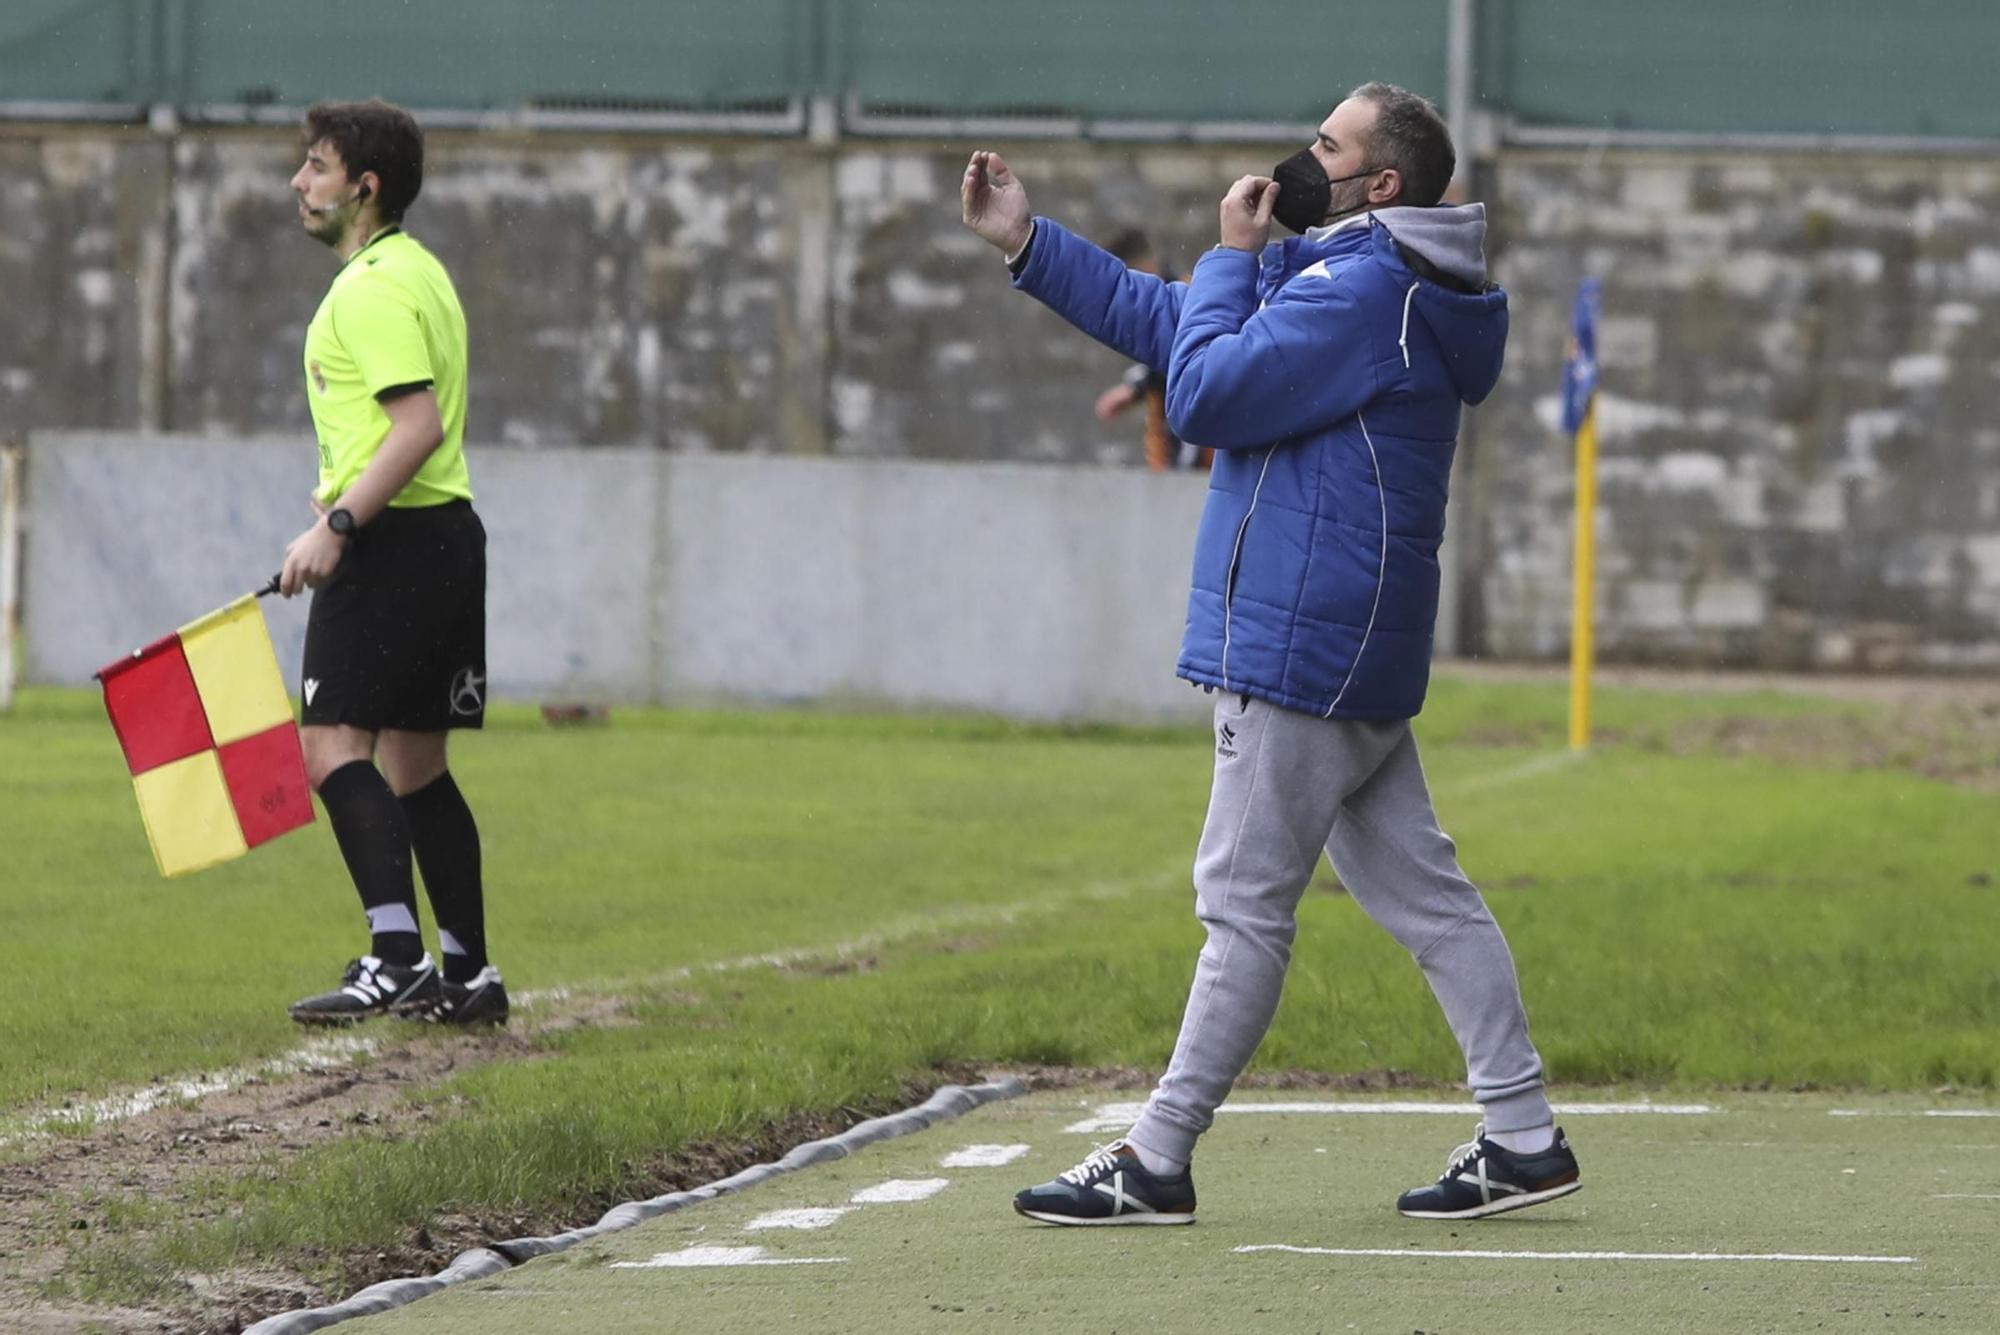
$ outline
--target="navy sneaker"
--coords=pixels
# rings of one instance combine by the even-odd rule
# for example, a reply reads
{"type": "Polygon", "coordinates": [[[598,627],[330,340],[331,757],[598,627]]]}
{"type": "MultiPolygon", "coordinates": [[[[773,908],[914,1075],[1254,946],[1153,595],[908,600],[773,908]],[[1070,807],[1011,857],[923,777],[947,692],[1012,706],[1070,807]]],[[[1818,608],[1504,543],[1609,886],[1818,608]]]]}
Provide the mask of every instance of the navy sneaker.
{"type": "Polygon", "coordinates": [[[462,984],[446,979],[442,981],[440,995],[426,1017],[435,1023],[468,1027],[486,1025],[505,1026],[509,1015],[509,999],[501,974],[495,967],[487,965],[469,982],[462,984]]]}
{"type": "Polygon", "coordinates": [[[299,1024],[327,1026],[348,1025],[381,1014],[415,1017],[426,1017],[441,997],[440,974],[427,953],[414,966],[393,965],[373,956],[364,956],[349,963],[339,989],[300,1000],[290,1007],[290,1016],[299,1024]]]}
{"type": "Polygon", "coordinates": [[[1396,1204],[1400,1213],[1406,1217],[1434,1219],[1474,1219],[1520,1209],[1562,1197],[1580,1189],[1580,1167],[1561,1128],[1556,1128],[1553,1146],[1535,1154],[1511,1152],[1485,1136],[1483,1121],[1476,1130],[1474,1141],[1456,1148],[1444,1173],[1435,1183],[1403,1193],[1396,1204]]]}
{"type": "Polygon", "coordinates": [[[1164,1225],[1193,1223],[1196,1200],[1190,1171],[1166,1178],[1149,1173],[1131,1147],[1122,1140],[1095,1151],[1081,1163],[1054,1180],[1018,1193],[1013,1203],[1017,1213],[1034,1220],[1059,1225],[1164,1225]]]}

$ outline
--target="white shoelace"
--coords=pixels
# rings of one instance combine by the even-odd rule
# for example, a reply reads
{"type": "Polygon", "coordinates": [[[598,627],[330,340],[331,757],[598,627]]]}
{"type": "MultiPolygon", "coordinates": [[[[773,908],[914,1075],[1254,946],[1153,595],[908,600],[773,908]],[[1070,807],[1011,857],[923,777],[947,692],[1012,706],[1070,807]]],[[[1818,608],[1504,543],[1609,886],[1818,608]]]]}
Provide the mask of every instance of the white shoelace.
{"type": "Polygon", "coordinates": [[[1459,1172],[1479,1156],[1479,1146],[1485,1135],[1485,1130],[1483,1121],[1476,1125],[1474,1139],[1455,1148],[1450,1155],[1447,1168],[1439,1180],[1444,1182],[1459,1172]]]}
{"type": "Polygon", "coordinates": [[[1123,1142],[1118,1141],[1097,1148],[1077,1166],[1059,1175],[1059,1179],[1078,1186],[1084,1185],[1089,1178],[1114,1166],[1123,1142]]]}

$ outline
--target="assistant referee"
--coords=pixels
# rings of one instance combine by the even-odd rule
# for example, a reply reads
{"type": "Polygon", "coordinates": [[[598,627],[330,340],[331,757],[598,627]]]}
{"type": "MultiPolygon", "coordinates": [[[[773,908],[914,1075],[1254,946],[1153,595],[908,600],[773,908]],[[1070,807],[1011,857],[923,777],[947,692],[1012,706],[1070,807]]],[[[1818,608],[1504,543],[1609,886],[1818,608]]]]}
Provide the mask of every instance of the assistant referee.
{"type": "Polygon", "coordinates": [[[468,356],[465,318],[447,270],[400,223],[423,183],[423,134],[406,110],[377,101],[317,104],[303,120],[304,163],[291,181],[303,230],[335,251],[343,263],[308,327],[305,344],[306,391],[319,443],[318,521],[288,546],[279,583],[284,597],[314,589],[304,649],[302,736],[309,779],[319,794],[369,920],[371,950],[348,966],[340,988],[295,1002],[290,1015],[304,1024],[347,1024],[385,1012],[461,1024],[505,1022],[509,1005],[501,975],[487,960],[480,844],[474,817],[448,769],[447,740],[451,729],[481,727],[485,702],[485,531],[475,512],[464,450],[468,356]],[[416,917],[413,854],[438,923],[443,977],[423,945],[416,917]]]}

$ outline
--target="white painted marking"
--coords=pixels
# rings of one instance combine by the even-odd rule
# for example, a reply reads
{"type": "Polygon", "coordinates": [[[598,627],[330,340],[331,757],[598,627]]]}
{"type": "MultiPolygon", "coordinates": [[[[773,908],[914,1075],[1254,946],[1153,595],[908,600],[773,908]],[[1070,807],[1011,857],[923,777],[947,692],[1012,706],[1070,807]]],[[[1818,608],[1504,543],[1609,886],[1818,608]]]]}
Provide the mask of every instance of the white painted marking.
{"type": "Polygon", "coordinates": [[[1931,1198],[1936,1199],[1981,1200],[1993,1200],[2000,1201],[2000,1193],[1993,1194],[1977,1193],[1950,1193],[1946,1194],[1936,1194],[1931,1198]]]}
{"type": "Polygon", "coordinates": [[[2000,1118],[2000,1109],[1986,1109],[1974,1110],[1926,1110],[1923,1115],[1930,1118],[2000,1118]]]}
{"type": "Polygon", "coordinates": [[[850,1199],[855,1204],[911,1203],[927,1199],[937,1194],[949,1186],[949,1179],[935,1178],[912,1180],[893,1180],[856,1192],[850,1199]]]}
{"type": "Polygon", "coordinates": [[[1585,753],[1565,750],[1531,758],[1508,767],[1486,774],[1472,776],[1449,783],[1438,785],[1437,795],[1449,796],[1508,785],[1566,768],[1581,761],[1585,753]]]}
{"type": "Polygon", "coordinates": [[[355,1058],[372,1053],[377,1046],[376,1040],[350,1036],[313,1039],[292,1051],[256,1067],[234,1068],[210,1075],[162,1081],[134,1091],[75,1106],[55,1109],[28,1116],[24,1133],[0,1137],[0,1146],[36,1138],[64,1125],[88,1126],[125,1120],[167,1106],[230,1091],[254,1080],[336,1069],[349,1065],[355,1058]]]}
{"type": "Polygon", "coordinates": [[[1026,1144],[980,1144],[967,1146],[949,1154],[942,1159],[941,1166],[947,1168],[984,1167],[997,1167],[1009,1164],[1027,1155],[1031,1147],[1026,1144]]]}
{"type": "MultiPolygon", "coordinates": [[[[930,937],[946,931],[1013,925],[1035,915],[1069,909],[1080,905],[1114,903],[1146,891],[1156,891],[1174,884],[1186,885],[1188,875],[1184,859],[1170,869],[1149,875],[1090,883],[1061,892],[994,905],[970,905],[891,920],[881,928],[837,943],[787,948],[726,959],[706,961],[594,984],[591,991],[608,993],[653,988],[706,975],[723,975],[752,969],[843,961],[862,957],[902,941],[930,937]]],[[[567,999],[571,989],[559,987],[517,996],[516,1003],[567,999]]]]}
{"type": "Polygon", "coordinates": [[[1912,1256],[1848,1255],[1775,1253],[1743,1254],[1702,1252],[1664,1253],[1569,1251],[1559,1252],[1440,1249],[1355,1249],[1304,1247],[1277,1244],[1240,1246],[1232,1250],[1239,1253],[1278,1252],[1315,1256],[1537,1260],[1678,1261],[1683,1262],[1789,1262],[1843,1264],[1916,1264],[1920,1259],[1912,1256]]]}
{"type": "Polygon", "coordinates": [[[829,1227],[850,1211],[844,1207],[807,1207],[773,1211],[756,1217],[744,1226],[747,1232],[773,1229],[816,1230],[829,1227]]]}
{"type": "Polygon", "coordinates": [[[1917,1111],[1901,1110],[1878,1110],[1834,1109],[1827,1114],[1834,1117],[1913,1117],[1959,1119],[1989,1119],[2000,1118],[2000,1109],[1937,1109],[1917,1111]]]}
{"type": "MultiPolygon", "coordinates": [[[[1433,1102],[1294,1101],[1229,1103],[1218,1109],[1219,1114],[1406,1115],[1444,1115],[1478,1117],[1480,1110],[1476,1104],[1433,1102]]],[[[1639,1115],[1695,1116],[1713,1114],[1719,1110],[1708,1104],[1660,1104],[1640,1103],[1577,1103],[1552,1105],[1558,1116],[1639,1115]]],[[[1064,1127],[1068,1133],[1097,1133],[1129,1127],[1140,1115],[1146,1105],[1135,1102],[1101,1104],[1092,1116],[1064,1127]]]]}
{"type": "Polygon", "coordinates": [[[769,1257],[763,1247],[691,1246],[678,1252],[659,1253],[647,1261],[611,1263],[611,1268],[693,1268],[828,1264],[845,1263],[846,1258],[807,1258],[769,1257]]]}

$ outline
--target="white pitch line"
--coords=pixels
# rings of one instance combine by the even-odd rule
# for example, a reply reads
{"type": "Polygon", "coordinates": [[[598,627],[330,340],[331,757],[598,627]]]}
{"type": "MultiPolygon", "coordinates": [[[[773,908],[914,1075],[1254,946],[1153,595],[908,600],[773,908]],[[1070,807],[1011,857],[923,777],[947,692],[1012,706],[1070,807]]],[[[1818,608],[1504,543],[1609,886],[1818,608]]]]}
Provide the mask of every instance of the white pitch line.
{"type": "Polygon", "coordinates": [[[1573,1251],[1559,1252],[1453,1249],[1449,1250],[1336,1248],[1304,1247],[1280,1244],[1239,1246],[1233,1249],[1236,1253],[1279,1252],[1313,1256],[1413,1258],[1678,1262],[1773,1262],[1841,1264],[1917,1264],[1920,1258],[1906,1256],[1773,1253],[1745,1254],[1701,1252],[1667,1253],[1573,1251]]]}
{"type": "Polygon", "coordinates": [[[1975,1193],[1950,1193],[1933,1195],[1932,1199],[1961,1200],[1993,1200],[2000,1201],[2000,1193],[1993,1194],[1975,1193]]]}
{"type": "Polygon", "coordinates": [[[1490,773],[1470,776],[1454,781],[1441,783],[1436,786],[1435,795],[1445,797],[1497,787],[1501,787],[1565,768],[1580,762],[1586,753],[1566,750],[1534,757],[1490,773]]]}
{"type": "Polygon", "coordinates": [[[253,1080],[337,1069],[373,1052],[378,1045],[374,1039],[348,1036],[314,1039],[257,1067],[233,1068],[209,1075],[164,1081],[126,1094],[113,1095],[85,1104],[29,1115],[25,1133],[0,1137],[0,1147],[34,1138],[62,1126],[94,1125],[127,1120],[165,1106],[231,1091],[253,1080]]]}
{"type": "MultiPolygon", "coordinates": [[[[918,939],[950,930],[1011,925],[1028,916],[1093,903],[1113,902],[1188,876],[1183,862],[1170,871],[1084,885],[1071,891],[991,905],[975,904],[887,922],[880,930],[831,944],[787,948],[675,967],[656,973],[592,984],[585,991],[600,995],[685,981],[699,975],[726,974],[758,968],[778,968],[850,959],[911,939],[918,939]]],[[[525,1007],[566,1000],[573,994],[569,986],[523,992],[513,1000],[525,1007]]]]}
{"type": "Polygon", "coordinates": [[[845,1207],[805,1207],[772,1211],[754,1218],[745,1225],[745,1231],[761,1231],[773,1229],[817,1230],[829,1227],[850,1211],[845,1207]]]}
{"type": "Polygon", "coordinates": [[[796,1258],[768,1256],[764,1247],[692,1246],[677,1252],[658,1253],[647,1261],[610,1263],[610,1268],[689,1268],[837,1264],[846,1263],[846,1258],[796,1258]]]}
{"type": "Polygon", "coordinates": [[[1915,1117],[1953,1119],[1991,1119],[2000,1118],[2000,1109],[1959,1109],[1895,1110],[1833,1109],[1828,1112],[1828,1116],[1853,1118],[1862,1117],[1915,1117]]]}
{"type": "Polygon", "coordinates": [[[1005,1166],[1027,1155],[1032,1147],[1026,1144],[980,1144],[966,1146],[945,1156],[939,1165],[946,1168],[989,1167],[1005,1166]]]}
{"type": "Polygon", "coordinates": [[[853,1204],[877,1204],[910,1203],[925,1200],[937,1194],[950,1185],[948,1179],[934,1178],[914,1180],[892,1180],[857,1192],[850,1198],[853,1204]]]}
{"type": "MultiPolygon", "coordinates": [[[[1264,1102],[1226,1103],[1216,1112],[1226,1114],[1396,1115],[1428,1115],[1479,1116],[1479,1107],[1473,1103],[1333,1101],[1276,1101],[1264,1102]]],[[[1641,1102],[1635,1103],[1573,1103],[1552,1105],[1559,1116],[1638,1115],[1697,1116],[1716,1114],[1717,1108],[1704,1104],[1659,1104],[1641,1102]]],[[[1128,1127],[1144,1111],[1145,1104],[1134,1102],[1100,1104],[1092,1116],[1064,1127],[1068,1133],[1096,1133],[1128,1127]]]]}

